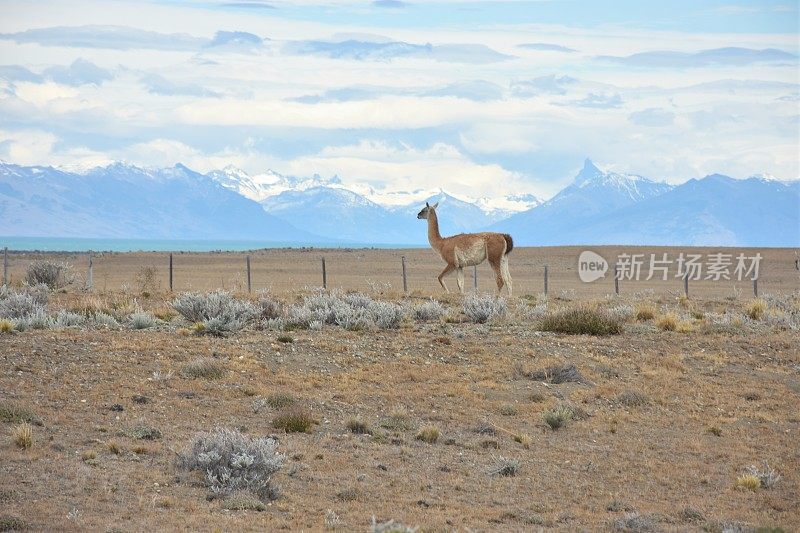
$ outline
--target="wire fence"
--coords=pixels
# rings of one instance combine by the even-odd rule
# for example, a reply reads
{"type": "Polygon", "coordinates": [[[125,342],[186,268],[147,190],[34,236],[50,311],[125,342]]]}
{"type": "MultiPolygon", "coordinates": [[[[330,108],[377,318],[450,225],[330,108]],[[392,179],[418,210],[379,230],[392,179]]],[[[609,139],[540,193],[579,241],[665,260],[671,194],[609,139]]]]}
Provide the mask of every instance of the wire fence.
{"type": "MultiPolygon", "coordinates": [[[[403,294],[434,294],[442,292],[437,277],[445,265],[431,249],[388,250],[384,249],[276,249],[247,252],[133,253],[110,252],[54,253],[10,251],[6,248],[3,253],[3,284],[23,283],[27,268],[35,260],[67,261],[78,276],[72,288],[93,291],[174,292],[221,289],[242,292],[269,290],[273,292],[290,292],[307,287],[319,287],[403,294]]],[[[544,248],[516,248],[510,257],[514,294],[518,296],[542,294],[567,298],[591,298],[614,294],[622,296],[643,292],[718,298],[731,295],[756,296],[764,292],[793,292],[800,289],[800,261],[795,251],[788,249],[647,248],[641,247],[593,247],[597,256],[608,258],[604,274],[590,281],[582,281],[582,247],[549,247],[544,248]],[[647,271],[647,256],[663,258],[672,254],[678,259],[685,256],[729,256],[728,271],[716,276],[708,264],[698,272],[689,270],[685,262],[672,261],[666,266],[662,263],[656,277],[647,271]],[[736,256],[750,257],[761,257],[758,270],[735,272],[736,256]],[[636,271],[635,257],[642,257],[636,271]]],[[[486,262],[477,267],[465,267],[464,290],[496,291],[495,274],[486,262]]],[[[456,275],[450,275],[444,280],[451,292],[457,290],[456,275]]]]}

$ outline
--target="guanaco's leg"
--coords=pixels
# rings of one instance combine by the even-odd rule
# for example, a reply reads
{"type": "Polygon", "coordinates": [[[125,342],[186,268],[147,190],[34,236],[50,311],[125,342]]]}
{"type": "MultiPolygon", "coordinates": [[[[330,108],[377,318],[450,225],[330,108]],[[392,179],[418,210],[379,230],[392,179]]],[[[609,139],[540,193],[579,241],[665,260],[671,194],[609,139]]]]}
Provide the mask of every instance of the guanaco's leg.
{"type": "Polygon", "coordinates": [[[448,264],[438,277],[438,280],[443,288],[446,292],[449,292],[449,290],[445,284],[443,280],[443,278],[455,269],[455,265],[448,264]]]}
{"type": "Polygon", "coordinates": [[[490,261],[490,264],[495,274],[498,294],[501,292],[504,285],[504,277],[502,271],[502,263],[498,261],[490,261]]]}
{"type": "Polygon", "coordinates": [[[500,265],[502,278],[507,286],[509,296],[513,295],[512,294],[512,280],[510,275],[507,256],[503,256],[500,265]]]}
{"type": "Polygon", "coordinates": [[[457,272],[457,282],[459,290],[459,292],[463,294],[464,292],[464,274],[463,267],[458,267],[457,272]]]}

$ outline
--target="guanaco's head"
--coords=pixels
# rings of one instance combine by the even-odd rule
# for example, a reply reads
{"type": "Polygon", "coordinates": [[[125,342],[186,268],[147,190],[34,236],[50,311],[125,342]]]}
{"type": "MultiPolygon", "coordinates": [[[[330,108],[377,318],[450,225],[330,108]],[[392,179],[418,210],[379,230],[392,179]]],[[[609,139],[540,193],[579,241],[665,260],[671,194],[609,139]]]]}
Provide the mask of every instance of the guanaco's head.
{"type": "Polygon", "coordinates": [[[428,219],[429,214],[430,212],[435,210],[438,206],[438,202],[435,204],[431,206],[428,202],[426,202],[426,206],[418,213],[417,218],[420,219],[428,219]]]}

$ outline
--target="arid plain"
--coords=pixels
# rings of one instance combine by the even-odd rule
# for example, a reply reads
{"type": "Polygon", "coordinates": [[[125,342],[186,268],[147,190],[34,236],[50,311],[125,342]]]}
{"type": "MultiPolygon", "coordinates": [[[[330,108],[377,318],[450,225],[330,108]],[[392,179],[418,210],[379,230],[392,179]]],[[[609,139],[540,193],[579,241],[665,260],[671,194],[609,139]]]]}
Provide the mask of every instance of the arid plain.
{"type": "MultiPolygon", "coordinates": [[[[11,286],[19,290],[31,260],[68,260],[78,277],[75,283],[48,296],[48,326],[15,328],[0,334],[0,529],[123,531],[162,530],[224,531],[301,530],[379,531],[390,519],[422,531],[528,531],[532,530],[713,531],[793,531],[800,528],[800,414],[800,279],[793,249],[699,249],[591,247],[612,263],[619,253],[762,253],[758,299],[750,281],[692,281],[688,299],[673,271],[668,281],[623,281],[616,297],[611,275],[588,285],[577,278],[577,259],[582,248],[518,248],[510,255],[515,294],[501,305],[490,297],[477,298],[497,311],[485,320],[457,294],[443,295],[435,278],[443,266],[432,250],[271,250],[250,252],[253,294],[246,294],[245,253],[174,254],[174,292],[169,292],[167,253],[107,253],[93,255],[93,290],[85,290],[86,254],[10,254],[11,286]],[[202,475],[180,468],[180,460],[196,433],[223,427],[251,437],[273,436],[286,460],[270,481],[281,488],[277,499],[232,506],[230,498],[212,497],[202,475]],[[234,291],[238,301],[276,304],[269,321],[252,320],[240,330],[215,335],[172,308],[182,292],[220,289],[234,291]],[[396,314],[396,321],[341,325],[297,319],[318,293],[324,255],[332,301],[358,291],[349,301],[396,314]],[[620,328],[603,335],[562,333],[556,317],[586,308],[611,320],[620,328]],[[299,431],[278,421],[286,413],[308,422],[299,431]],[[405,255],[410,294],[402,292],[401,259],[405,255]],[[420,311],[434,297],[441,305],[436,312],[420,311]],[[543,296],[543,266],[548,265],[548,297],[543,296]],[[21,425],[29,425],[30,443],[19,437],[21,425]],[[139,329],[138,314],[154,319],[139,329]]],[[[478,268],[479,292],[493,290],[488,264],[478,268]]]]}

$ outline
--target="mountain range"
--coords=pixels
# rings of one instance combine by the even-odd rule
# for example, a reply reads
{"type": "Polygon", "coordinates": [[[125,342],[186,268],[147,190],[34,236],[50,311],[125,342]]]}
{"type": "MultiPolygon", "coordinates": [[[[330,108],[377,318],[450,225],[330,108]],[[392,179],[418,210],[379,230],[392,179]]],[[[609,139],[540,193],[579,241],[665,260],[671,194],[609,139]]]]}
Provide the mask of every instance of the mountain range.
{"type": "Polygon", "coordinates": [[[388,192],[365,187],[347,188],[338,177],[288,177],[272,171],[252,176],[232,166],[202,175],[180,164],[167,168],[151,170],[119,162],[78,172],[50,167],[14,165],[0,162],[0,235],[42,237],[104,237],[160,239],[234,239],[303,244],[369,244],[426,245],[426,227],[415,216],[425,202],[438,203],[442,234],[488,230],[512,233],[517,246],[538,245],[621,244],[749,246],[800,246],[800,182],[782,182],[765,176],[740,180],[716,174],[674,185],[651,180],[642,176],[604,171],[587,159],[571,183],[546,202],[527,192],[499,198],[460,198],[440,189],[388,192]]]}

